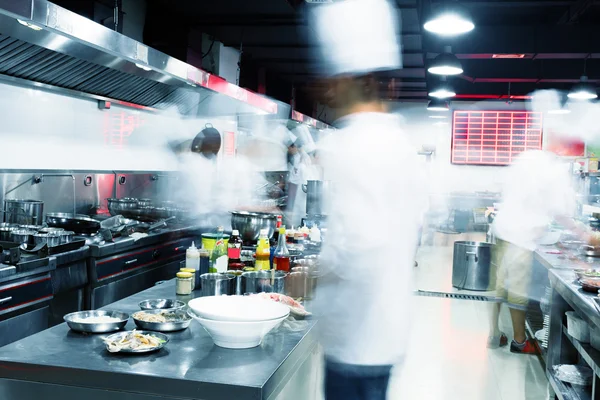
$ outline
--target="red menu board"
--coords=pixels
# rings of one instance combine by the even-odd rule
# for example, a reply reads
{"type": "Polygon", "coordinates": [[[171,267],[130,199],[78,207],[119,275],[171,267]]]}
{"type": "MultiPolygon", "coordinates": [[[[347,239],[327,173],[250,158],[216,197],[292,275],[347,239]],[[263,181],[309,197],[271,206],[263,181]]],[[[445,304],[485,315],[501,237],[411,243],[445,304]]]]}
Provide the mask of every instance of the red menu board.
{"type": "Polygon", "coordinates": [[[453,122],[451,156],[451,163],[456,164],[485,165],[509,165],[517,155],[524,151],[542,148],[542,113],[538,112],[516,111],[465,111],[455,110],[453,117],[453,122]]]}

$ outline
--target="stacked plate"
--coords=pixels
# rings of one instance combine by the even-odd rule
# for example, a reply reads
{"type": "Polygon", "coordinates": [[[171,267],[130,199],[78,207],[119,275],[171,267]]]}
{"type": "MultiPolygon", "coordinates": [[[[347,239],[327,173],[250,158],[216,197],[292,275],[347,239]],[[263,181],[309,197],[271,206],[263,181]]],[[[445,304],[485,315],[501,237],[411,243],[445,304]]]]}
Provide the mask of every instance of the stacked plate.
{"type": "Polygon", "coordinates": [[[255,347],[260,345],[264,336],[279,325],[289,316],[289,308],[285,305],[268,300],[249,296],[210,296],[191,300],[188,304],[189,308],[187,313],[201,324],[211,337],[216,345],[225,348],[239,349],[255,347]]]}

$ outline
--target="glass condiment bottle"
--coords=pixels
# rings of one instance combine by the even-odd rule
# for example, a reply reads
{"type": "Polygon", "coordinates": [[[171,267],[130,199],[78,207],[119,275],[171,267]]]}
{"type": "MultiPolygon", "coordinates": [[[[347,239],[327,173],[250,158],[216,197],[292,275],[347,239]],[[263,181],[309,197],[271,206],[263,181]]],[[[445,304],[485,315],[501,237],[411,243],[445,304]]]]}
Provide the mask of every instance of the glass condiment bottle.
{"type": "Polygon", "coordinates": [[[241,254],[243,243],[238,230],[233,230],[232,235],[228,243],[228,270],[239,270],[243,269],[244,265],[241,260],[241,254]]]}
{"type": "Polygon", "coordinates": [[[227,253],[224,241],[223,234],[223,227],[219,227],[217,231],[216,241],[214,249],[212,250],[211,261],[209,272],[215,273],[216,272],[226,272],[227,268],[227,253]]]}
{"type": "Polygon", "coordinates": [[[188,272],[178,272],[176,275],[176,295],[190,295],[192,292],[193,275],[188,272]]]}
{"type": "Polygon", "coordinates": [[[279,270],[288,272],[290,269],[290,254],[286,244],[286,234],[285,227],[281,227],[279,231],[279,238],[277,246],[274,253],[273,266],[273,270],[279,270]]]}
{"type": "Polygon", "coordinates": [[[270,269],[270,247],[268,235],[268,230],[262,229],[260,233],[256,254],[255,268],[258,272],[258,270],[266,270],[270,269]]]}

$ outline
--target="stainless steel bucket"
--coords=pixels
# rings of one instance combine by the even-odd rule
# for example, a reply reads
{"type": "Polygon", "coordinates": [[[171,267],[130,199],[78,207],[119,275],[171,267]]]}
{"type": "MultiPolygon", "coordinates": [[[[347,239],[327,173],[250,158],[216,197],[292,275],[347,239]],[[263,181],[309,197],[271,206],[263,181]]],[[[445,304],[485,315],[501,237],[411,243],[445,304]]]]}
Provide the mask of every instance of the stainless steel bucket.
{"type": "Polygon", "coordinates": [[[326,199],[329,189],[330,183],[327,181],[313,180],[309,180],[306,185],[302,185],[302,190],[307,194],[306,203],[306,215],[323,215],[327,214],[327,210],[325,209],[326,199]]]}
{"type": "Polygon", "coordinates": [[[252,271],[243,273],[241,277],[241,294],[254,293],[269,292],[285,294],[285,287],[286,273],[281,271],[272,272],[267,270],[263,271],[252,271]]]}
{"type": "Polygon", "coordinates": [[[201,296],[208,296],[231,295],[235,294],[235,283],[234,276],[221,273],[207,273],[200,276],[201,284],[201,296]]]}
{"type": "Polygon", "coordinates": [[[456,288],[477,291],[486,291],[495,287],[495,274],[494,267],[491,262],[491,252],[494,244],[483,242],[455,241],[454,246],[452,280],[452,286],[456,288]]]}
{"type": "Polygon", "coordinates": [[[3,210],[4,214],[4,222],[25,225],[43,225],[43,208],[44,204],[43,201],[38,200],[20,199],[14,199],[12,200],[4,200],[4,206],[3,210]]]}

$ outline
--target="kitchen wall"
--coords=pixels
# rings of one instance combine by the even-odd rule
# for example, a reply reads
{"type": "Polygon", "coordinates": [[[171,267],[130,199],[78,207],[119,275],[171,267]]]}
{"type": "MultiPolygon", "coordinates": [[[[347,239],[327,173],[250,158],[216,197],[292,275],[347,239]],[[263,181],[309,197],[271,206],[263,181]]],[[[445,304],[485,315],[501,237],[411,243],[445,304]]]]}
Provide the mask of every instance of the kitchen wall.
{"type": "MultiPolygon", "coordinates": [[[[458,165],[451,164],[450,160],[452,119],[452,112],[444,113],[433,113],[426,110],[426,103],[418,102],[391,103],[392,111],[402,116],[414,146],[418,148],[436,149],[430,166],[431,176],[430,184],[434,192],[444,193],[455,192],[479,192],[486,191],[497,192],[501,190],[503,184],[506,167],[498,166],[480,166],[458,165]],[[430,115],[445,115],[447,119],[430,119],[430,115]]],[[[452,109],[487,110],[525,110],[525,103],[512,103],[484,101],[480,102],[458,102],[452,102],[452,109]]]]}
{"type": "Polygon", "coordinates": [[[231,117],[182,119],[175,111],[156,114],[113,105],[110,110],[99,110],[95,100],[85,100],[29,88],[0,84],[0,130],[2,154],[0,158],[0,169],[109,171],[168,171],[178,169],[177,158],[167,149],[170,142],[192,139],[209,122],[221,132],[237,132],[237,121],[231,117]]]}

